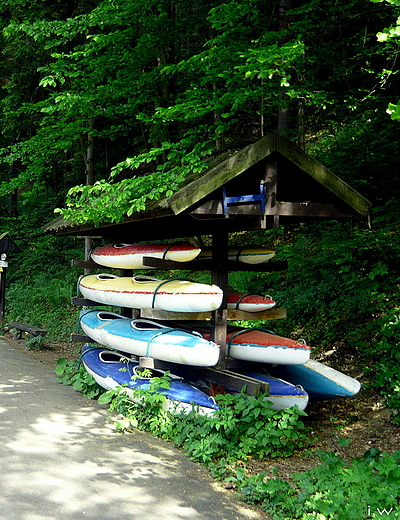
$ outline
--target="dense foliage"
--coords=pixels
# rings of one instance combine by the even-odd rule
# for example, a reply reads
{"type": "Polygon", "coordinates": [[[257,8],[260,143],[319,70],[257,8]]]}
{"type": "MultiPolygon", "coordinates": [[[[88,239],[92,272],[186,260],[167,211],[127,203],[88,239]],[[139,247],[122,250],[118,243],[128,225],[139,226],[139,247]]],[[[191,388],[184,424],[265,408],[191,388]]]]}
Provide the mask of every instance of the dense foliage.
{"type": "Polygon", "coordinates": [[[248,502],[261,504],[264,509],[270,513],[275,520],[357,520],[361,518],[369,519],[383,517],[390,519],[397,518],[399,513],[398,507],[400,496],[399,480],[400,476],[400,450],[391,455],[372,448],[366,452],[363,457],[356,458],[347,463],[336,454],[328,452],[319,452],[321,463],[313,469],[300,473],[293,474],[294,483],[292,484],[284,480],[262,473],[246,478],[239,472],[235,480],[242,494],[248,502]]]}

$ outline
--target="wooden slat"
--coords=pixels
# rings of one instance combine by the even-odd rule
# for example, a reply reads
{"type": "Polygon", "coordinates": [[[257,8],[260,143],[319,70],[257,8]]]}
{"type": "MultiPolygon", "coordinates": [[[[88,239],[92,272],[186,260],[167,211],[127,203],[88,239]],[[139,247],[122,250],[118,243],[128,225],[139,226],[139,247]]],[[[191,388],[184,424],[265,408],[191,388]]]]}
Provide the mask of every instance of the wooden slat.
{"type": "Polygon", "coordinates": [[[139,362],[142,362],[145,367],[169,371],[178,374],[184,372],[186,378],[193,381],[202,380],[239,392],[246,386],[246,392],[250,395],[257,396],[261,393],[269,394],[269,384],[244,375],[227,370],[220,370],[216,368],[203,368],[170,363],[151,358],[139,358],[139,362]]]}
{"type": "MultiPolygon", "coordinates": [[[[195,260],[191,262],[172,262],[172,261],[148,257],[143,257],[143,263],[145,267],[155,267],[160,270],[174,270],[179,269],[197,271],[208,271],[212,269],[212,260],[195,260]]],[[[288,266],[287,261],[277,261],[268,261],[258,264],[248,264],[244,262],[234,261],[227,261],[228,271],[247,271],[264,272],[262,271],[272,272],[286,270],[288,266]]]]}
{"type": "Polygon", "coordinates": [[[48,331],[37,327],[22,323],[18,322],[9,322],[8,325],[11,328],[17,329],[19,331],[27,332],[29,333],[31,337],[36,336],[44,336],[46,335],[48,331]]]}
{"type": "Polygon", "coordinates": [[[98,303],[88,299],[80,297],[73,297],[71,300],[71,304],[77,306],[91,306],[89,307],[96,306],[109,306],[109,304],[98,303]]]}
{"type": "MultiPolygon", "coordinates": [[[[283,202],[277,201],[273,207],[267,206],[266,215],[298,217],[340,218],[347,218],[351,215],[342,211],[332,204],[328,204],[307,202],[283,202]]],[[[192,211],[190,214],[197,218],[202,217],[207,217],[223,216],[223,209],[222,202],[217,200],[211,200],[206,202],[201,206],[192,211]]],[[[232,216],[255,216],[260,215],[260,208],[259,204],[239,204],[230,208],[228,213],[232,216]]]]}
{"type": "MultiPolygon", "coordinates": [[[[211,312],[193,313],[186,313],[166,311],[155,309],[142,309],[140,314],[142,318],[177,322],[182,321],[211,321],[211,312]]],[[[283,319],[287,317],[286,309],[278,308],[274,308],[270,310],[254,313],[245,312],[237,310],[228,310],[227,319],[231,321],[234,320],[268,320],[283,319]]]]}
{"type": "MultiPolygon", "coordinates": [[[[209,216],[224,216],[223,205],[221,200],[209,200],[203,204],[189,213],[193,216],[196,217],[211,215],[209,216]]],[[[245,204],[238,204],[229,207],[229,215],[250,216],[255,216],[260,215],[260,203],[247,203],[245,204]]]]}
{"type": "Polygon", "coordinates": [[[75,333],[71,333],[70,336],[71,341],[74,342],[92,343],[96,343],[93,339],[86,335],[82,334],[75,333]]]}
{"type": "Polygon", "coordinates": [[[331,219],[343,218],[347,218],[351,215],[342,211],[337,207],[332,204],[327,204],[307,202],[278,202],[276,208],[276,212],[279,216],[300,217],[333,218],[331,219]]]}
{"type": "Polygon", "coordinates": [[[102,269],[103,267],[95,262],[90,260],[79,260],[73,259],[71,262],[71,266],[74,267],[82,268],[87,269],[102,269]]]}

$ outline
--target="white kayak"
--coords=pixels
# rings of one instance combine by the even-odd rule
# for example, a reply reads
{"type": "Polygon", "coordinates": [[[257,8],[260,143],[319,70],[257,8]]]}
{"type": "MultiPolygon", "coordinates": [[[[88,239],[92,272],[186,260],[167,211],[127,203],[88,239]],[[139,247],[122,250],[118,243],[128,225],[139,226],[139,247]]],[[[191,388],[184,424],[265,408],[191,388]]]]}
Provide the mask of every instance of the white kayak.
{"type": "MultiPolygon", "coordinates": [[[[231,261],[237,261],[249,264],[259,264],[267,261],[273,258],[276,254],[276,251],[260,247],[234,247],[228,249],[228,259],[231,261]]],[[[212,260],[212,253],[211,249],[202,249],[200,253],[197,258],[200,260],[212,260]]]]}
{"type": "Polygon", "coordinates": [[[139,356],[151,357],[160,360],[179,364],[210,367],[218,364],[220,348],[216,344],[203,338],[200,333],[169,327],[154,321],[141,318],[137,319],[130,319],[108,311],[90,310],[81,310],[80,325],[83,331],[93,340],[105,346],[139,356]]]}
{"type": "MultiPolygon", "coordinates": [[[[249,361],[259,363],[289,365],[296,364],[296,365],[305,363],[309,360],[311,349],[307,346],[303,340],[296,341],[285,337],[279,336],[266,330],[255,328],[247,329],[233,328],[232,332],[229,329],[226,337],[227,343],[227,355],[238,360],[249,361]]],[[[210,339],[211,335],[209,330],[198,328],[198,330],[205,339],[210,339]]]]}
{"type": "Polygon", "coordinates": [[[149,257],[163,259],[178,262],[187,262],[196,258],[202,250],[189,244],[133,244],[120,243],[116,244],[102,246],[95,249],[91,252],[91,257],[93,261],[100,265],[112,268],[123,269],[153,269],[143,265],[143,257],[149,257]]]}
{"type": "Polygon", "coordinates": [[[79,280],[79,290],[84,297],[95,302],[115,306],[140,309],[151,308],[175,312],[206,312],[218,309],[221,305],[223,297],[223,291],[215,285],[209,285],[195,282],[188,280],[176,279],[162,280],[146,276],[120,277],[110,274],[92,274],[83,276],[79,280]]]}

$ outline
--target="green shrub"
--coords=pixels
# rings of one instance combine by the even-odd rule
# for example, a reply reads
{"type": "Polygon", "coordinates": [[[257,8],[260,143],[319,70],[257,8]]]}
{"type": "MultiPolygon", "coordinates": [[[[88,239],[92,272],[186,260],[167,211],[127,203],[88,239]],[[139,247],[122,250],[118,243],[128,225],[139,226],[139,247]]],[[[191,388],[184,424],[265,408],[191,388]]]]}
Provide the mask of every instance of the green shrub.
{"type": "Polygon", "coordinates": [[[347,463],[338,456],[330,452],[319,452],[322,463],[311,470],[292,475],[294,483],[272,477],[264,473],[248,477],[238,474],[236,481],[241,498],[249,503],[260,504],[276,520],[354,520],[383,517],[396,519],[400,513],[400,450],[391,455],[372,448],[367,451],[362,458],[356,458],[347,463]]]}
{"type": "Polygon", "coordinates": [[[61,358],[57,361],[56,372],[58,376],[58,381],[65,385],[71,385],[73,389],[80,392],[87,397],[91,399],[98,398],[104,391],[97,383],[93,377],[86,370],[83,365],[78,362],[69,361],[65,358],[61,358]]]}
{"type": "Polygon", "coordinates": [[[263,395],[257,398],[242,394],[217,396],[220,409],[211,416],[200,415],[195,408],[190,414],[183,413],[175,414],[167,413],[162,409],[166,398],[156,390],[161,386],[165,388],[166,383],[162,378],[154,381],[154,386],[147,390],[137,390],[133,392],[136,403],[128,398],[123,387],[105,393],[100,399],[101,404],[111,402],[111,410],[121,413],[137,427],[173,441],[177,446],[182,447],[192,460],[208,465],[216,464],[216,469],[220,460],[230,463],[240,460],[245,460],[250,456],[258,458],[288,456],[292,455],[296,449],[303,447],[308,441],[305,425],[300,419],[305,413],[296,408],[280,411],[273,411],[263,395]]]}

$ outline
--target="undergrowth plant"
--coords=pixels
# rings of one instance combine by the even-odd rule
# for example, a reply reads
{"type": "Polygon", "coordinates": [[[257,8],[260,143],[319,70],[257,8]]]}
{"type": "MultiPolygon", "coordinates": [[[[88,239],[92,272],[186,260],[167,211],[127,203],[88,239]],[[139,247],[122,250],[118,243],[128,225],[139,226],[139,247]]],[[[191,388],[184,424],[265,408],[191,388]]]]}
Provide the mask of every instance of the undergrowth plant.
{"type": "Polygon", "coordinates": [[[211,415],[202,415],[194,405],[192,413],[180,412],[172,413],[164,411],[166,398],[158,389],[168,386],[168,379],[158,377],[148,389],[133,390],[133,398],[127,394],[126,388],[122,387],[104,393],[98,400],[103,404],[110,403],[110,410],[123,414],[126,419],[122,424],[130,424],[172,441],[175,445],[184,449],[191,459],[211,467],[217,472],[228,463],[247,460],[249,456],[256,458],[290,456],[297,449],[306,445],[308,440],[306,427],[299,417],[307,415],[296,408],[279,411],[272,410],[271,405],[266,396],[252,397],[243,392],[233,395],[228,394],[215,396],[220,408],[211,415]]]}
{"type": "MultiPolygon", "coordinates": [[[[400,494],[400,450],[390,455],[371,447],[362,457],[346,461],[335,453],[323,451],[317,451],[321,463],[310,470],[292,474],[289,480],[277,478],[273,471],[249,475],[245,466],[249,458],[270,458],[294,455],[295,450],[308,444],[307,430],[300,418],[307,415],[296,408],[279,411],[272,411],[267,396],[251,397],[244,393],[216,396],[221,409],[210,415],[202,415],[196,407],[189,413],[167,411],[167,399],[164,393],[169,387],[171,379],[167,376],[149,378],[150,385],[134,390],[121,386],[103,393],[98,387],[99,403],[109,405],[110,412],[116,412],[121,416],[114,421],[117,429],[124,430],[135,427],[171,441],[186,452],[191,459],[206,466],[214,477],[231,482],[244,502],[260,505],[274,520],[354,520],[384,517],[390,519],[398,518],[400,494]]],[[[57,370],[62,382],[92,397],[96,396],[95,381],[80,368],[64,359],[59,359],[57,370]]],[[[139,377],[147,376],[144,371],[139,377]]]]}
{"type": "Polygon", "coordinates": [[[80,392],[87,397],[92,399],[100,396],[104,391],[97,383],[93,377],[86,370],[83,365],[75,361],[69,361],[65,358],[61,358],[57,361],[57,365],[55,371],[58,376],[58,381],[65,385],[71,385],[73,389],[80,392]]]}
{"type": "Polygon", "coordinates": [[[235,478],[231,478],[235,483],[242,499],[249,503],[261,505],[275,520],[352,520],[369,519],[382,517],[390,519],[397,518],[400,514],[400,450],[390,455],[371,447],[363,456],[347,462],[332,452],[318,451],[321,463],[311,470],[292,475],[293,483],[275,477],[264,472],[247,478],[242,471],[238,471],[235,478]]]}
{"type": "Polygon", "coordinates": [[[25,342],[28,347],[29,350],[41,350],[45,349],[45,341],[46,341],[44,337],[40,335],[27,339],[25,342]]]}

